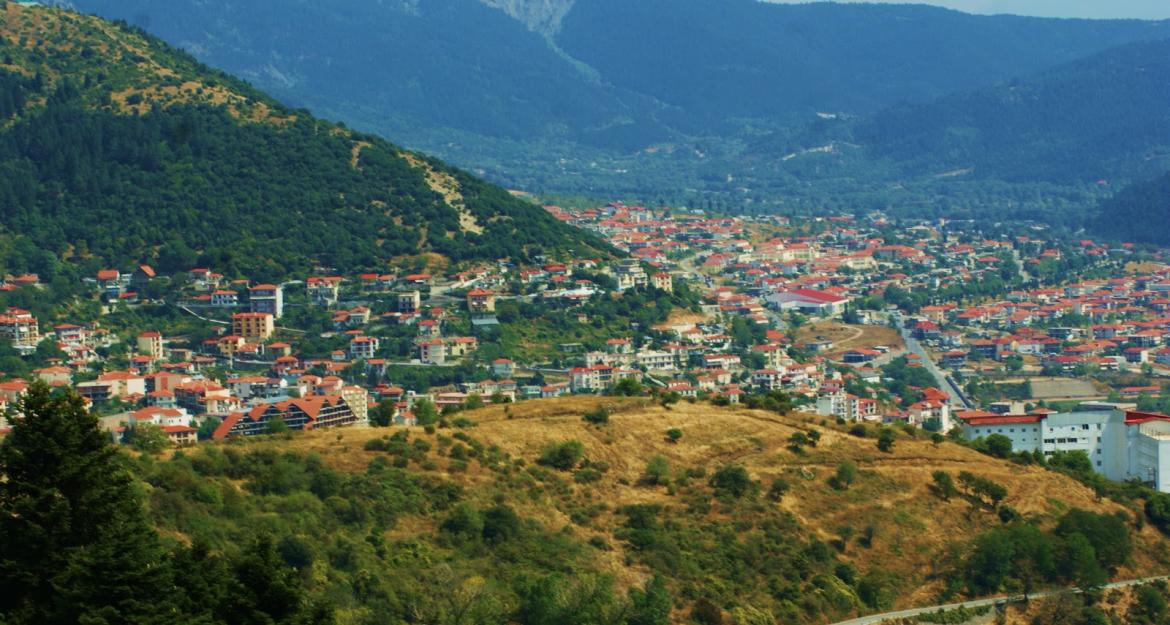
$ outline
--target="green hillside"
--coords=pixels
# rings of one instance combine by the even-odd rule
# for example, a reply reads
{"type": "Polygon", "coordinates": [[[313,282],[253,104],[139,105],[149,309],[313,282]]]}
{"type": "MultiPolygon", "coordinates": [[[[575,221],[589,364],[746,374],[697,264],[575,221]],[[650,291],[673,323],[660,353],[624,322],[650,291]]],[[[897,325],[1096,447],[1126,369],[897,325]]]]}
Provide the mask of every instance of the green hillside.
{"type": "Polygon", "coordinates": [[[511,197],[507,192],[429,158],[404,151],[388,142],[315,119],[304,110],[289,110],[244,83],[203,66],[190,57],[141,32],[65,11],[8,4],[0,9],[0,112],[6,120],[0,130],[0,245],[11,271],[39,270],[52,275],[54,262],[153,263],[168,271],[205,263],[257,278],[281,278],[319,264],[343,271],[384,268],[392,258],[435,252],[454,261],[609,253],[600,240],[558,223],[538,207],[511,197]]]}

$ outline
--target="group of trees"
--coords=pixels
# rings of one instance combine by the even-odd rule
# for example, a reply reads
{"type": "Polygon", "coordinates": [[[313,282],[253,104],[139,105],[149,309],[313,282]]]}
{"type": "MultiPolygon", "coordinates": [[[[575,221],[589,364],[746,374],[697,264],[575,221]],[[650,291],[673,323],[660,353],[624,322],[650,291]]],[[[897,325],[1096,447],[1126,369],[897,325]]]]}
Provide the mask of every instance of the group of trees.
{"type": "Polygon", "coordinates": [[[1070,583],[1085,587],[1096,587],[1104,584],[1115,570],[1129,560],[1132,550],[1129,530],[1124,521],[1115,516],[1074,509],[1064,515],[1050,533],[1034,525],[1020,520],[981,534],[975,541],[974,550],[965,565],[965,580],[970,591],[977,594],[988,594],[1003,590],[1031,593],[1045,583],[1070,583]]]}
{"type": "Polygon", "coordinates": [[[333,622],[332,609],[326,604],[309,600],[299,575],[279,558],[273,541],[261,533],[230,553],[214,552],[198,541],[191,547],[165,547],[144,511],[140,491],[125,458],[111,445],[77,395],[53,395],[45,384],[33,384],[22,404],[23,416],[0,448],[0,580],[6,591],[0,594],[0,617],[6,624],[97,623],[272,623],[304,625],[333,622]]]}

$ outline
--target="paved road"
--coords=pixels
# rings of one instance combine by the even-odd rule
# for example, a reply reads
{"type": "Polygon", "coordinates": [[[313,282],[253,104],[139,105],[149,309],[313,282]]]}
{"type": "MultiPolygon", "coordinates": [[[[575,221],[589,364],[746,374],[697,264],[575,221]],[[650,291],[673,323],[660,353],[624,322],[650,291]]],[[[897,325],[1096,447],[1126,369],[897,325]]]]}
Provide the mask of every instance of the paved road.
{"type": "MultiPolygon", "coordinates": [[[[886,621],[903,618],[910,618],[940,610],[952,610],[960,607],[977,608],[996,605],[1002,603],[1017,603],[1025,600],[1024,595],[1011,595],[971,601],[925,607],[865,616],[832,624],[836,625],[875,625],[886,621]]],[[[1121,581],[1108,584],[1103,589],[1113,589],[1139,585],[1157,581],[1163,581],[1169,579],[1164,576],[1121,581]]],[[[1028,596],[1029,599],[1039,599],[1059,595],[1070,591],[1080,593],[1080,589],[1060,589],[1035,593],[1028,596]]]]}
{"type": "Polygon", "coordinates": [[[951,397],[952,406],[973,409],[976,407],[966,397],[956,382],[951,378],[943,373],[937,366],[923,347],[912,335],[909,331],[902,326],[903,318],[899,315],[893,318],[898,326],[899,331],[905,341],[908,351],[919,356],[924,366],[936,379],[941,389],[951,397]]]}

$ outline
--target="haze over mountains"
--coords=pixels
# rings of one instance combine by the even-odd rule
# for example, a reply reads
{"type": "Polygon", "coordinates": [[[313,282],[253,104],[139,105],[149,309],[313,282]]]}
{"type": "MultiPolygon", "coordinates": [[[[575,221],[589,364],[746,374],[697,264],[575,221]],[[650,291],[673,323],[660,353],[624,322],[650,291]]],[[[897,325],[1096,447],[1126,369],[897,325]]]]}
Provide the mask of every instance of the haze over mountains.
{"type": "Polygon", "coordinates": [[[355,0],[242,3],[213,0],[73,0],[77,8],[140,25],[216,66],[246,78],[286,102],[450,159],[504,184],[541,192],[684,202],[721,208],[812,209],[826,205],[855,210],[922,204],[937,194],[940,173],[962,209],[979,210],[1002,205],[1028,216],[1093,205],[1103,192],[1093,185],[1103,178],[1116,185],[1161,174],[1165,115],[1166,54],[1167,22],[1068,20],[969,15],[922,5],[779,5],[746,0],[410,0],[374,3],[355,0]],[[1055,208],[1029,199],[1038,184],[1055,184],[1068,202],[1055,208]],[[996,181],[992,199],[979,199],[963,185],[972,179],[996,181]]]}

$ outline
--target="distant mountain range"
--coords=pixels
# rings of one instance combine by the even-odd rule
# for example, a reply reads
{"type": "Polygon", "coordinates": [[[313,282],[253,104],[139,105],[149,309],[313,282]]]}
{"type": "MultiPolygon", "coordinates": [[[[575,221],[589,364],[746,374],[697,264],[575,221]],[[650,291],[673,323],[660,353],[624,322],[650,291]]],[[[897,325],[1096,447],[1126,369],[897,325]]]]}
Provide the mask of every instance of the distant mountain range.
{"type": "Polygon", "coordinates": [[[1130,42],[1170,36],[1170,25],[1130,21],[1049,20],[1006,16],[985,17],[920,6],[860,5],[777,5],[748,0],[402,0],[276,0],[262,4],[221,0],[72,0],[78,8],[139,25],[213,65],[244,77],[288,102],[426,147],[441,144],[455,134],[510,141],[567,140],[625,152],[683,136],[726,136],[758,125],[810,120],[815,112],[869,113],[902,102],[921,102],[958,90],[993,84],[1130,42]]]}
{"type": "Polygon", "coordinates": [[[174,271],[205,263],[256,279],[280,279],[322,266],[343,270],[387,270],[391,261],[424,254],[460,261],[609,254],[608,246],[593,236],[559,222],[541,208],[429,157],[407,151],[385,141],[312,118],[308,111],[288,109],[257,90],[140,31],[71,12],[0,2],[0,219],[0,265],[8,271],[34,271],[51,277],[59,260],[129,266],[142,261],[174,271]]]}
{"type": "Polygon", "coordinates": [[[747,0],[275,0],[261,4],[220,0],[72,0],[77,8],[140,25],[207,62],[250,80],[288,103],[436,154],[506,185],[547,193],[667,201],[731,209],[861,209],[944,208],[970,215],[995,207],[1005,215],[1044,218],[1083,211],[1111,188],[1164,171],[1170,22],[1065,20],[972,15],[924,6],[841,4],[780,5],[747,0]]]}
{"type": "Polygon", "coordinates": [[[853,139],[877,157],[895,158],[907,171],[940,172],[968,168],[978,177],[1018,181],[1087,182],[1118,177],[1124,179],[1166,171],[1170,166],[1170,40],[1127,45],[1029,77],[978,90],[951,95],[926,104],[898,106],[870,116],[854,126],[853,139]]]}

